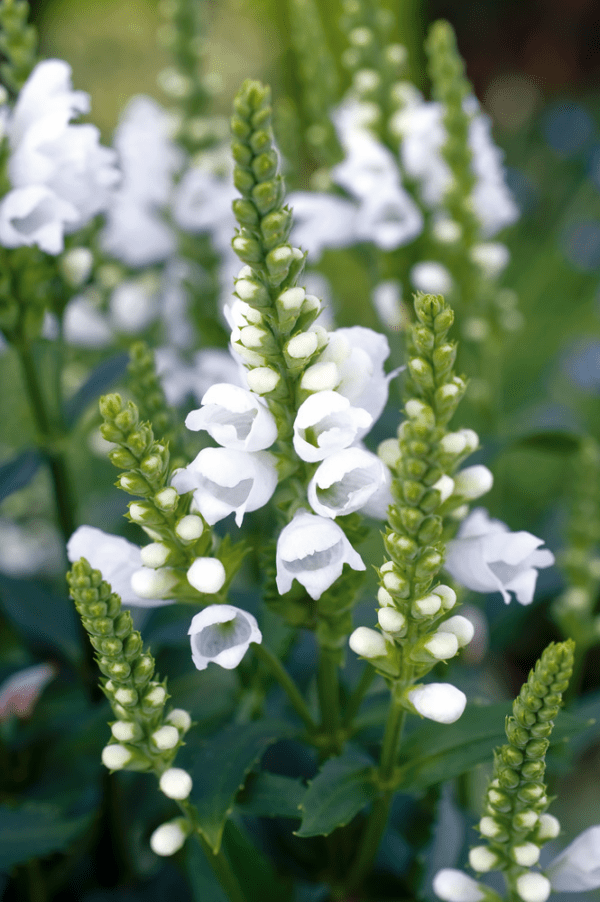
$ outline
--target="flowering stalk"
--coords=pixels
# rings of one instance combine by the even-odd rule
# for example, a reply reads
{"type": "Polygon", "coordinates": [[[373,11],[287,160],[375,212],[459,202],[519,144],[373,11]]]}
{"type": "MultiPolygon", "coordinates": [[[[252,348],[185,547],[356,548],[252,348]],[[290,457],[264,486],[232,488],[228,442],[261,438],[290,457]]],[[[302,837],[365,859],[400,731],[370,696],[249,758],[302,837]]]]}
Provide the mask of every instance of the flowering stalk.
{"type": "Polygon", "coordinates": [[[31,25],[27,24],[30,11],[28,0],[2,0],[0,7],[0,50],[7,59],[0,67],[0,75],[4,83],[8,85],[13,91],[18,92],[26,81],[34,67],[37,59],[37,36],[36,29],[31,25]]]}

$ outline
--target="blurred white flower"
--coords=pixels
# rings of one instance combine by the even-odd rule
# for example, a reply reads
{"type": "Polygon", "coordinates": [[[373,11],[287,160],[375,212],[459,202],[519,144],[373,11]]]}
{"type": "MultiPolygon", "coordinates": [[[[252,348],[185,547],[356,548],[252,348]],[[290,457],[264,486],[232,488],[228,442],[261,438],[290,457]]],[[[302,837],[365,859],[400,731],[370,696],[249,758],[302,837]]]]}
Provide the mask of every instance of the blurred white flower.
{"type": "Polygon", "coordinates": [[[259,509],[269,501],[277,485],[277,473],[274,457],[266,451],[249,452],[225,448],[207,448],[202,450],[186,468],[176,471],[171,482],[180,494],[193,491],[195,504],[210,526],[234,512],[236,523],[240,527],[245,513],[259,509]]]}
{"type": "Polygon", "coordinates": [[[296,452],[301,459],[312,462],[318,461],[354,443],[372,424],[372,417],[366,410],[352,406],[347,398],[335,391],[320,391],[312,395],[303,402],[298,410],[294,424],[294,433],[293,442],[296,452]]]}
{"type": "Polygon", "coordinates": [[[59,197],[50,189],[42,185],[30,185],[9,192],[0,203],[0,243],[5,247],[11,248],[26,245],[36,245],[47,254],[58,254],[63,248],[63,236],[69,226],[79,222],[79,214],[72,204],[59,197]]]}
{"type": "Polygon", "coordinates": [[[491,519],[484,508],[476,508],[462,523],[456,538],[448,543],[444,567],[458,582],[471,590],[486,594],[500,591],[506,604],[510,603],[512,591],[518,602],[525,605],[533,601],[538,569],[550,566],[554,563],[554,556],[549,550],[540,548],[544,541],[525,531],[513,533],[502,521],[491,519]]]}
{"type": "Polygon", "coordinates": [[[204,670],[211,661],[226,669],[232,669],[238,666],[251,643],[261,643],[262,637],[256,620],[253,615],[239,608],[226,604],[211,605],[193,617],[188,633],[191,638],[192,659],[197,669],[204,670]]]}
{"type": "Polygon", "coordinates": [[[209,348],[196,353],[191,364],[187,363],[173,347],[160,347],[155,352],[156,367],[169,404],[179,407],[190,394],[199,403],[212,384],[216,382],[224,382],[240,384],[240,370],[231,353],[225,350],[209,348]]]}
{"type": "Polygon", "coordinates": [[[234,235],[236,222],[232,209],[232,201],[239,195],[230,178],[219,177],[204,169],[193,165],[183,176],[176,189],[173,204],[173,217],[179,227],[191,233],[215,232],[220,235],[225,230],[229,236],[234,235]]]}
{"type": "Polygon", "coordinates": [[[595,825],[587,829],[577,836],[569,846],[553,860],[545,870],[554,891],[578,892],[600,888],[600,825],[595,825]]]}
{"type": "Polygon", "coordinates": [[[53,665],[44,663],[25,668],[14,673],[0,684],[0,722],[5,721],[12,715],[25,719],[31,715],[39,697],[48,683],[56,676],[57,670],[53,665]]]}
{"type": "Polygon", "coordinates": [[[342,450],[331,455],[320,464],[309,484],[307,494],[310,505],[316,513],[322,516],[333,518],[361,509],[385,482],[385,466],[377,456],[366,450],[356,447],[342,450]]]}
{"type": "Polygon", "coordinates": [[[402,303],[402,288],[397,280],[388,280],[378,284],[373,290],[372,299],[375,310],[381,322],[385,328],[396,331],[403,329],[408,323],[407,313],[402,303]]]}
{"type": "Polygon", "coordinates": [[[304,251],[308,253],[311,263],[318,261],[326,248],[337,248],[350,246],[356,242],[356,222],[358,209],[355,203],[333,194],[314,192],[293,192],[287,199],[294,212],[294,223],[290,239],[304,251]]]}
{"type": "Polygon", "coordinates": [[[82,557],[86,558],[93,568],[101,571],[103,579],[111,585],[112,591],[118,594],[125,606],[154,607],[172,604],[172,600],[153,597],[144,597],[136,593],[132,585],[132,578],[141,572],[153,573],[160,572],[143,568],[141,549],[123,538],[105,533],[101,530],[90,526],[81,526],[73,533],[67,544],[67,554],[69,561],[73,563],[82,557]]]}
{"type": "Polygon", "coordinates": [[[65,309],[63,325],[65,340],[70,344],[83,347],[94,348],[100,348],[108,346],[111,342],[114,336],[109,317],[99,309],[88,294],[80,294],[72,298],[65,309]]]}
{"type": "Polygon", "coordinates": [[[277,544],[276,559],[277,572],[276,581],[279,593],[284,594],[291,589],[294,578],[303,585],[309,595],[316,600],[330,587],[341,574],[345,562],[354,570],[362,570],[366,569],[361,557],[353,548],[341,528],[331,520],[301,510],[296,512],[293,519],[280,533],[277,544]]]}
{"type": "Polygon", "coordinates": [[[433,881],[433,889],[437,896],[445,902],[481,902],[485,898],[485,894],[478,882],[463,872],[456,869],[446,868],[437,872],[433,881]]]}
{"type": "Polygon", "coordinates": [[[432,294],[448,294],[452,288],[452,279],[450,274],[446,267],[435,261],[421,261],[410,269],[410,279],[415,289],[432,294]]]}
{"type": "Polygon", "coordinates": [[[423,228],[423,216],[410,196],[399,184],[392,186],[383,194],[379,192],[366,197],[359,207],[356,218],[356,240],[373,243],[383,250],[389,251],[408,244],[420,234],[423,228]]]}
{"type": "Polygon", "coordinates": [[[119,331],[128,334],[135,334],[147,328],[157,315],[159,297],[158,284],[152,284],[149,279],[128,279],[120,283],[112,293],[110,301],[110,313],[114,327],[119,331]]]}
{"type": "Polygon", "coordinates": [[[430,683],[415,687],[408,694],[408,699],[412,704],[417,712],[424,717],[440,723],[449,724],[454,722],[460,718],[466,706],[466,697],[463,692],[451,684],[443,683],[430,683]]]}
{"type": "Polygon", "coordinates": [[[264,450],[270,447],[277,437],[277,424],[272,414],[266,405],[256,394],[239,386],[226,383],[218,383],[211,386],[202,398],[202,408],[189,412],[184,423],[187,428],[194,431],[205,430],[223,447],[252,452],[264,450]]]}

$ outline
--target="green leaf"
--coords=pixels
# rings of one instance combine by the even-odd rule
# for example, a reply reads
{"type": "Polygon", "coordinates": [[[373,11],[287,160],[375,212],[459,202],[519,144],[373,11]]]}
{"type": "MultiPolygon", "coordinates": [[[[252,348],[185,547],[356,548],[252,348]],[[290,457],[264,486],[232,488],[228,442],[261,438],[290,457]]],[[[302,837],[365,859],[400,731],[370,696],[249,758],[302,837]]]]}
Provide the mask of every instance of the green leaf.
{"type": "Polygon", "coordinates": [[[126,372],[129,356],[126,352],[121,352],[102,362],[94,369],[86,381],[68,401],[65,405],[64,417],[68,426],[72,426],[90,403],[96,400],[110,388],[116,380],[126,372]]]}
{"type": "Polygon", "coordinates": [[[579,450],[581,444],[582,436],[567,430],[544,430],[523,436],[519,438],[511,444],[511,448],[528,448],[553,453],[566,454],[570,454],[579,450]]]}
{"type": "Polygon", "coordinates": [[[202,850],[194,839],[190,838],[186,844],[185,851],[185,859],[187,875],[192,892],[194,902],[228,902],[228,897],[219,883],[202,850]]]}
{"type": "Polygon", "coordinates": [[[297,733],[297,728],[282,720],[267,720],[241,724],[233,724],[197,745],[190,742],[186,745],[184,758],[191,758],[191,764],[188,768],[194,781],[190,799],[197,807],[199,816],[198,820],[200,831],[215,853],[219,851],[226,820],[233,807],[237,793],[241,789],[250,770],[260,759],[267,747],[282,738],[289,738],[297,733]]]}
{"type": "Polygon", "coordinates": [[[337,828],[350,822],[359,811],[375,798],[377,790],[373,777],[374,761],[365,752],[355,747],[348,746],[341,756],[328,760],[311,783],[301,803],[302,823],[296,835],[303,837],[327,835],[337,828]]]}
{"type": "Polygon", "coordinates": [[[247,833],[232,821],[228,821],[225,827],[223,838],[223,849],[233,868],[240,884],[246,892],[246,897],[250,899],[258,899],[262,902],[281,902],[290,896],[285,886],[277,876],[270,860],[251,840],[247,833]]]}
{"type": "Polygon", "coordinates": [[[33,448],[22,452],[12,459],[0,465],[0,502],[14,492],[24,488],[33,478],[42,462],[42,458],[39,452],[33,448]]]}
{"type": "Polygon", "coordinates": [[[0,870],[7,870],[22,862],[63,850],[83,832],[87,829],[94,815],[94,811],[89,802],[96,802],[93,796],[87,793],[74,810],[68,812],[57,805],[46,803],[25,802],[13,807],[8,804],[0,804],[0,870]]]}
{"type": "Polygon", "coordinates": [[[0,575],[0,607],[6,616],[22,633],[30,645],[51,650],[72,663],[77,664],[81,661],[82,652],[76,612],[74,606],[67,596],[53,593],[41,583],[28,580],[19,580],[0,575]]]}
{"type": "MultiPolygon", "coordinates": [[[[429,723],[416,729],[402,745],[400,763],[402,775],[398,787],[404,790],[424,789],[431,785],[456,777],[482,763],[491,762],[494,749],[506,742],[505,719],[512,711],[512,703],[501,703],[488,706],[468,706],[461,718],[451,725],[429,723]]],[[[556,720],[552,735],[552,744],[577,735],[589,725],[589,720],[561,711],[556,720]]]]}
{"type": "Polygon", "coordinates": [[[244,791],[242,798],[237,801],[237,808],[243,813],[257,816],[272,817],[301,818],[299,807],[306,793],[306,788],[300,779],[278,775],[263,771],[251,776],[244,791]]]}

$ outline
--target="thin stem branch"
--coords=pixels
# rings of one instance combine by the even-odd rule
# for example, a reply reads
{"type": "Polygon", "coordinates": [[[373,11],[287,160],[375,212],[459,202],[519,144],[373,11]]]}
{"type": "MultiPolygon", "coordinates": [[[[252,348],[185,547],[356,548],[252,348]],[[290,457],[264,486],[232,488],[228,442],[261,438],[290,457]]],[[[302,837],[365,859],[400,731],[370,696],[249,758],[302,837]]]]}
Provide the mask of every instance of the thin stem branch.
{"type": "Polygon", "coordinates": [[[339,751],[339,731],[341,726],[339,681],[337,652],[325,646],[320,646],[317,680],[321,714],[321,729],[331,737],[331,747],[339,751]]]}
{"type": "Polygon", "coordinates": [[[265,663],[288,696],[289,701],[296,712],[303,721],[309,731],[314,732],[317,728],[312,716],[297,686],[279,660],[267,647],[262,644],[254,644],[253,649],[260,659],[265,663]]]}
{"type": "Polygon", "coordinates": [[[364,668],[357,684],[351,694],[347,703],[343,721],[344,726],[351,728],[353,721],[359,710],[365,696],[376,674],[375,669],[368,663],[364,668]]]}

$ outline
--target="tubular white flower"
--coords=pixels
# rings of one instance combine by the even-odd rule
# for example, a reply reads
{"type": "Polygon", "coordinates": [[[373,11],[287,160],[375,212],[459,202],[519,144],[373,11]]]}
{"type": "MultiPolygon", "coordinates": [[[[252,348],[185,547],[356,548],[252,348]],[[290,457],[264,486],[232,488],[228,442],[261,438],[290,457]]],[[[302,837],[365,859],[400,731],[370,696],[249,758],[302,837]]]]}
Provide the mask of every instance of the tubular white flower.
{"type": "Polygon", "coordinates": [[[559,891],[575,892],[595,889],[600,887],[600,825],[596,825],[587,829],[577,836],[569,846],[553,860],[546,870],[553,889],[559,891]]]}
{"type": "Polygon", "coordinates": [[[225,448],[251,452],[264,450],[272,445],[277,436],[277,427],[274,417],[264,403],[254,393],[239,386],[225,383],[212,385],[202,398],[202,407],[187,414],[185,424],[188,429],[196,431],[206,430],[212,438],[225,448]]]}
{"type": "Polygon", "coordinates": [[[455,485],[454,492],[455,496],[460,496],[468,500],[474,500],[480,497],[491,489],[493,485],[493,475],[489,469],[482,465],[474,465],[458,472],[454,478],[455,485]]]}
{"type": "Polygon", "coordinates": [[[292,521],[283,529],[278,538],[276,556],[277,575],[276,580],[279,593],[284,594],[290,590],[294,579],[301,583],[312,598],[316,600],[335,582],[341,574],[345,562],[354,570],[362,570],[366,569],[361,557],[353,548],[341,528],[330,520],[301,510],[296,512],[292,521]]]}
{"type": "Polygon", "coordinates": [[[448,724],[452,723],[459,719],[463,712],[466,705],[466,697],[462,691],[450,684],[442,683],[431,683],[424,685],[417,686],[408,693],[408,699],[420,715],[437,722],[448,724]]]}
{"type": "Polygon", "coordinates": [[[322,516],[333,518],[351,513],[362,508],[366,503],[378,490],[385,481],[385,467],[377,456],[361,448],[353,447],[332,454],[321,463],[309,484],[307,491],[308,501],[315,512],[322,516]]]}
{"type": "Polygon", "coordinates": [[[191,776],[187,771],[181,768],[172,767],[163,772],[159,781],[159,787],[163,794],[172,799],[179,800],[183,800],[187,798],[191,791],[193,783],[191,776]]]}
{"type": "Polygon", "coordinates": [[[190,830],[189,826],[185,818],[177,818],[170,822],[161,825],[155,829],[150,838],[150,847],[155,854],[164,857],[173,855],[182,848],[189,834],[190,830]]]}
{"type": "Polygon", "coordinates": [[[196,559],[187,571],[187,578],[190,584],[200,592],[207,594],[213,594],[219,591],[223,586],[226,580],[226,572],[224,566],[221,561],[215,558],[207,557],[202,557],[196,559]]]}
{"type": "MultiPolygon", "coordinates": [[[[550,895],[552,888],[550,881],[540,873],[533,872],[524,874],[516,879],[516,889],[523,902],[546,902],[550,895]]],[[[569,887],[568,890],[573,890],[573,887],[569,887]]]]}
{"type": "Polygon", "coordinates": [[[188,633],[191,638],[192,660],[198,670],[204,670],[211,661],[226,669],[232,669],[238,666],[251,643],[261,643],[262,635],[253,615],[234,606],[223,604],[208,607],[193,617],[188,633]]]}
{"type": "Polygon", "coordinates": [[[256,510],[266,504],[275,490],[277,483],[277,473],[273,456],[265,451],[251,452],[219,448],[207,448],[202,450],[187,467],[176,472],[171,483],[179,493],[194,491],[194,499],[207,524],[212,525],[235,511],[236,524],[240,527],[245,513],[256,510]]]}
{"type": "Polygon", "coordinates": [[[79,221],[79,215],[74,205],[59,197],[47,187],[40,185],[31,185],[10,191],[0,203],[0,243],[7,248],[36,245],[46,253],[57,255],[63,248],[63,236],[68,227],[79,221]]]}
{"type": "Polygon", "coordinates": [[[340,197],[322,192],[292,192],[287,200],[294,212],[294,224],[291,236],[292,243],[307,252],[312,262],[317,262],[326,248],[337,248],[349,246],[356,242],[356,221],[358,210],[357,204],[340,197]]]}
{"type": "Polygon", "coordinates": [[[82,557],[86,558],[92,567],[101,571],[103,578],[110,584],[113,591],[119,595],[125,606],[156,607],[173,603],[172,600],[154,596],[141,596],[132,585],[132,576],[142,568],[141,549],[123,538],[107,534],[96,528],[88,526],[80,526],[67,542],[67,555],[71,564],[82,557]]]}
{"type": "Polygon", "coordinates": [[[512,533],[504,523],[489,518],[487,511],[479,507],[462,523],[456,538],[448,543],[444,568],[460,583],[471,590],[486,594],[500,591],[505,602],[509,604],[512,591],[520,604],[529,604],[533,599],[537,577],[537,569],[553,565],[554,557],[548,549],[537,550],[544,541],[525,531],[512,533]]]}
{"type": "Polygon", "coordinates": [[[178,582],[176,572],[168,568],[156,570],[151,568],[143,567],[134,572],[131,577],[131,589],[138,597],[142,599],[161,602],[163,596],[168,595],[178,582]]]}
{"type": "Polygon", "coordinates": [[[351,649],[359,656],[369,659],[386,656],[387,652],[386,642],[382,634],[375,630],[363,626],[355,629],[349,638],[349,644],[351,649]]]}
{"type": "Polygon", "coordinates": [[[297,455],[306,461],[316,462],[354,443],[358,439],[360,430],[368,430],[372,423],[372,416],[364,409],[352,407],[348,399],[336,391],[321,391],[312,395],[303,402],[298,410],[295,421],[293,442],[297,455]]]}
{"type": "Polygon", "coordinates": [[[475,880],[460,870],[447,868],[438,871],[433,880],[433,889],[437,896],[445,902],[480,902],[486,897],[481,887],[475,880]]]}

